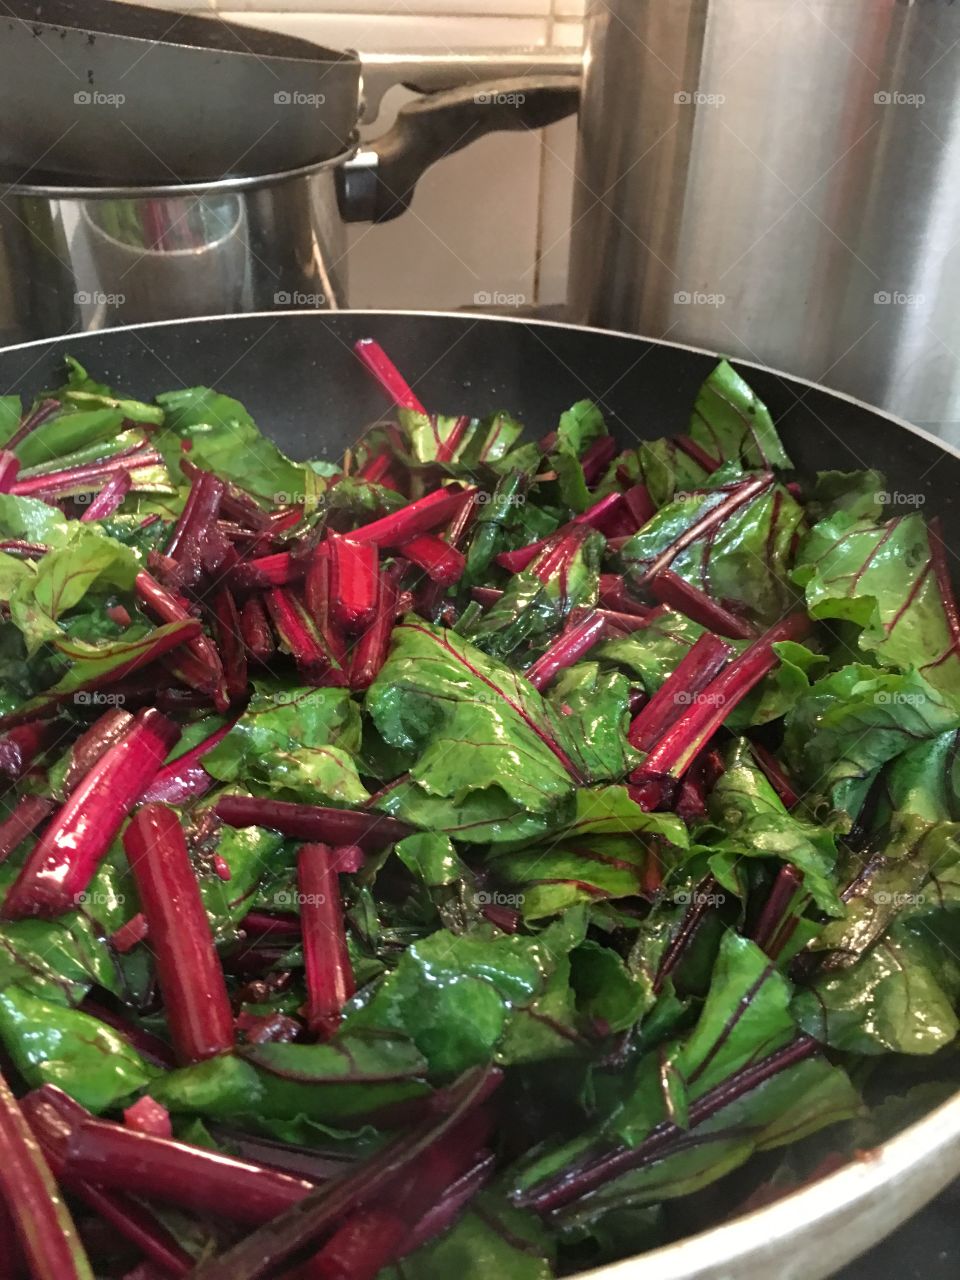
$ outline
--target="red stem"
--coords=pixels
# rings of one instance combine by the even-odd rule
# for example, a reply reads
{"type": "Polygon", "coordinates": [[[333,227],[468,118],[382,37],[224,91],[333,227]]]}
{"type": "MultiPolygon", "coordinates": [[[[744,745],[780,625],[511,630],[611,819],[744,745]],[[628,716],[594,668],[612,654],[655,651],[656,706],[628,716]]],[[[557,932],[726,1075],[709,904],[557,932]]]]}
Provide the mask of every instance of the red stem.
{"type": "Polygon", "coordinates": [[[4,861],[50,814],[55,807],[54,800],[40,795],[25,795],[18,800],[12,812],[0,825],[0,862],[4,861]]]}
{"type": "Polygon", "coordinates": [[[10,492],[19,472],[20,464],[15,455],[7,449],[2,449],[0,453],[0,494],[5,494],[10,492]]]}
{"type": "Polygon", "coordinates": [[[360,811],[301,804],[258,797],[227,795],[218,800],[216,812],[223,822],[234,827],[264,826],[301,840],[326,843],[334,846],[357,845],[366,851],[381,849],[412,833],[414,828],[390,816],[368,810],[360,811]]]}
{"type": "Polygon", "coordinates": [[[656,508],[645,485],[637,483],[625,490],[623,494],[623,503],[630,515],[635,530],[642,528],[655,514],[656,508]]]}
{"type": "Polygon", "coordinates": [[[292,656],[296,664],[299,676],[307,685],[318,685],[322,683],[330,665],[329,658],[321,643],[312,621],[301,602],[285,588],[271,588],[264,594],[264,602],[280,643],[281,650],[292,656]]]}
{"type": "MultiPolygon", "coordinates": [[[[263,531],[270,529],[271,525],[269,513],[262,508],[249,493],[227,480],[221,480],[224,487],[220,505],[223,515],[252,530],[263,531]]],[[[180,458],[180,469],[192,482],[203,472],[185,457],[180,458]]]]}
{"type": "Polygon", "coordinates": [[[215,527],[224,491],[223,482],[211,472],[198,470],[194,474],[191,486],[184,508],[171,534],[164,553],[180,565],[185,583],[195,585],[202,575],[202,550],[210,529],[215,527]]]}
{"type": "Polygon", "coordinates": [[[341,1022],[341,1010],[355,992],[355,984],[349,956],[334,853],[326,843],[305,844],[298,854],[298,880],[307,992],[307,1023],[313,1034],[325,1040],[333,1035],[341,1022]]]}
{"type": "Polygon", "coordinates": [[[787,809],[793,808],[799,801],[799,796],[795,790],[789,777],[782,765],[772,753],[759,743],[750,742],[750,750],[757,764],[778,795],[781,801],[787,809]]]}
{"type": "Polygon", "coordinates": [[[351,656],[349,675],[350,688],[357,691],[368,688],[376,678],[386,660],[397,613],[397,591],[392,578],[385,574],[381,574],[377,606],[377,614],[358,641],[351,656]]]}
{"type": "Polygon", "coordinates": [[[384,350],[376,340],[369,338],[357,340],[354,346],[355,353],[377,382],[393,404],[426,415],[426,410],[384,350]]]}
{"type": "Polygon", "coordinates": [[[803,877],[796,867],[791,864],[785,864],[779,871],[750,935],[753,941],[772,958],[771,944],[781,931],[786,916],[798,892],[802,889],[803,877]]]}
{"type": "Polygon", "coordinates": [[[147,923],[168,1025],[175,1049],[183,1063],[195,1062],[232,1050],[234,1042],[232,1013],[222,970],[180,822],[173,810],[151,803],[138,810],[124,835],[124,846],[147,923]]]}
{"type": "Polygon", "coordinates": [[[634,600],[628,593],[622,576],[615,574],[601,574],[599,582],[599,604],[606,609],[627,614],[635,614],[640,617],[646,616],[650,611],[650,607],[634,600]]]}
{"type": "Polygon", "coordinates": [[[231,704],[245,699],[248,691],[248,674],[247,659],[241,632],[240,616],[233,595],[226,587],[214,594],[212,608],[219,650],[224,671],[226,692],[231,704]]]}
{"type": "Polygon", "coordinates": [[[124,737],[134,723],[134,715],[119,708],[113,708],[102,715],[76,740],[70,751],[70,761],[64,776],[63,785],[64,796],[69,795],[110,748],[124,737]]]}
{"type": "Polygon", "coordinates": [[[343,687],[348,683],[346,646],[343,635],[333,620],[333,610],[330,586],[331,564],[325,548],[321,546],[309,562],[304,588],[305,604],[331,662],[331,668],[324,683],[343,687]]]}
{"type": "MultiPolygon", "coordinates": [[[[193,638],[185,642],[185,648],[195,659],[206,675],[201,682],[187,681],[204,692],[212,692],[217,710],[225,711],[230,703],[227,697],[223,667],[218,652],[210,639],[202,631],[193,638]]],[[[135,581],[135,591],[145,608],[161,622],[193,621],[192,616],[165,587],[147,572],[142,571],[137,574],[135,581]]]]}
{"type": "Polygon", "coordinates": [[[429,532],[448,522],[477,491],[475,485],[455,489],[444,487],[433,491],[393,513],[352,531],[350,537],[356,541],[373,543],[380,547],[394,547],[401,546],[420,534],[429,532]]]}
{"type": "Polygon", "coordinates": [[[195,1215],[207,1214],[248,1225],[265,1223],[298,1203],[315,1188],[313,1183],[206,1149],[137,1132],[97,1120],[88,1120],[74,1130],[66,1150],[66,1172],[102,1187],[115,1189],[151,1200],[176,1205],[195,1215]]]}
{"type": "Polygon", "coordinates": [[[0,1197],[9,1209],[33,1280],[93,1280],[93,1273],[69,1213],[60,1195],[43,1153],[6,1081],[0,1076],[0,1197]]]}
{"type": "Polygon", "coordinates": [[[202,766],[202,758],[215,747],[232,728],[235,721],[223,726],[160,770],[141,797],[142,803],[159,803],[171,805],[182,805],[189,799],[201,796],[211,789],[215,781],[202,766]]]}
{"type": "Polygon", "coordinates": [[[747,621],[726,609],[702,591],[669,569],[665,569],[646,582],[647,588],[658,601],[674,609],[719,635],[737,639],[750,639],[755,637],[756,631],[747,621]]]}
{"type": "Polygon", "coordinates": [[[286,551],[271,554],[236,565],[228,575],[228,585],[233,590],[244,594],[273,587],[288,585],[300,581],[306,572],[308,562],[302,557],[298,557],[286,551]]]}
{"type": "Polygon", "coordinates": [[[266,663],[276,654],[276,642],[263,603],[259,597],[252,597],[245,602],[240,611],[240,632],[246,649],[253,659],[261,663],[266,663]]]}
{"type": "Polygon", "coordinates": [[[942,521],[937,515],[930,520],[928,530],[931,555],[934,572],[951,639],[951,650],[960,655],[960,615],[953,590],[942,531],[942,521]]]}
{"type": "Polygon", "coordinates": [[[75,907],[78,895],[84,892],[134,804],[179,737],[179,729],[158,711],[151,709],[139,712],[134,724],[119,742],[113,745],[88,773],[40,837],[3,903],[2,918],[14,919],[35,915],[53,918],[75,907]]]}
{"type": "Polygon", "coordinates": [[[441,441],[437,449],[435,461],[439,464],[445,464],[452,461],[471,422],[469,415],[463,415],[458,417],[446,439],[441,441]]]}
{"type": "Polygon", "coordinates": [[[573,665],[604,637],[607,627],[602,611],[591,610],[578,621],[567,626],[548,648],[525,673],[528,680],[540,691],[552,682],[559,671],[573,665]]]}
{"type": "Polygon", "coordinates": [[[51,503],[60,498],[91,491],[116,474],[124,471],[131,474],[140,468],[162,465],[163,459],[157,451],[149,448],[139,448],[100,462],[90,463],[15,481],[9,491],[18,496],[31,496],[51,503]]]}
{"type": "Polygon", "coordinates": [[[618,451],[616,441],[613,436],[602,436],[592,443],[585,452],[581,460],[584,477],[587,487],[591,488],[598,484],[618,451]]]}
{"type": "Polygon", "coordinates": [[[126,469],[113,475],[94,497],[80,517],[81,522],[90,522],[105,518],[114,513],[121,504],[132,486],[132,478],[126,469]]]}
{"type": "Polygon", "coordinates": [[[13,781],[22,777],[32,763],[55,739],[63,730],[54,720],[35,720],[11,729],[0,737],[0,774],[13,781]]]}
{"type": "Polygon", "coordinates": [[[666,731],[681,718],[727,663],[733,652],[730,646],[716,636],[707,633],[699,637],[675,669],[648,701],[631,723],[628,733],[629,742],[640,751],[648,751],[661,739],[666,731]]]}
{"type": "Polygon", "coordinates": [[[712,474],[719,469],[721,462],[710,454],[687,434],[679,434],[673,437],[673,441],[678,448],[702,467],[707,474],[712,474]]]}
{"type": "Polygon", "coordinates": [[[329,593],[335,619],[339,625],[351,631],[360,631],[372,621],[377,611],[379,569],[379,554],[376,544],[358,542],[342,535],[331,534],[329,540],[329,568],[330,576],[329,593]]]}
{"type": "Polygon", "coordinates": [[[430,534],[422,534],[399,547],[400,554],[417,566],[435,582],[443,586],[453,585],[463,576],[467,561],[461,552],[438,536],[430,534]]]}
{"type": "Polygon", "coordinates": [[[602,531],[601,527],[610,516],[623,502],[623,495],[618,491],[604,497],[555,531],[552,535],[511,551],[500,553],[496,558],[497,563],[514,573],[521,572],[528,568],[538,555],[551,548],[563,544],[563,539],[575,529],[584,526],[602,531]]]}
{"type": "Polygon", "coordinates": [[[146,939],[149,933],[149,927],[145,916],[142,912],[138,912],[114,932],[109,939],[110,944],[115,951],[121,954],[128,954],[133,948],[146,939]]]}

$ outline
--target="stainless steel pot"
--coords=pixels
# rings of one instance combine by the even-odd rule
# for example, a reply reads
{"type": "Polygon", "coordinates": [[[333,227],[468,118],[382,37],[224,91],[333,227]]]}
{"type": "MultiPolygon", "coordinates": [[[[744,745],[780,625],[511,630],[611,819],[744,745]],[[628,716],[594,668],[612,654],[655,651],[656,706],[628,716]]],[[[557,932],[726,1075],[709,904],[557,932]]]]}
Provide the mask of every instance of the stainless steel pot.
{"type": "MultiPolygon", "coordinates": [[[[438,89],[403,106],[392,128],[364,151],[354,148],[322,162],[284,172],[157,186],[80,185],[26,180],[11,182],[0,194],[0,342],[148,321],[279,308],[338,308],[346,302],[346,222],[387,221],[408,208],[418,179],[430,165],[493,131],[537,129],[576,110],[580,77],[567,74],[569,62],[531,60],[526,75],[477,82],[476,68],[493,71],[495,61],[479,56],[400,61],[391,79],[438,89]]],[[[391,74],[382,63],[370,77],[376,102],[391,74]]],[[[504,67],[520,67],[516,58],[504,67]]]]}
{"type": "Polygon", "coordinates": [[[960,117],[956,110],[960,49],[960,5],[941,0],[588,0],[586,73],[580,128],[571,266],[571,300],[575,317],[600,325],[701,344],[779,367],[848,391],[956,440],[960,438],[960,204],[955,190],[960,159],[960,117]]]}

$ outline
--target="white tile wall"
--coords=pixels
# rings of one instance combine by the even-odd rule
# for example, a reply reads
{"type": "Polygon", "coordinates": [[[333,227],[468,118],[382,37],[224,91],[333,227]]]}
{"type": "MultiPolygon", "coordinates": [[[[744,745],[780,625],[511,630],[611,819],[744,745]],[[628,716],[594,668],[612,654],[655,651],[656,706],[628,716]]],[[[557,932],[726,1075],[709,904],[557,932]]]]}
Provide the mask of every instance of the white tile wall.
{"type": "MultiPolygon", "coordinates": [[[[537,134],[495,134],[440,162],[421,180],[411,209],[391,224],[351,230],[349,255],[350,301],[355,306],[443,309],[475,304],[479,294],[518,294],[530,303],[562,301],[565,294],[567,243],[576,127],[572,119],[537,134]]],[[[580,44],[583,0],[145,0],[152,5],[176,11],[213,11],[227,21],[277,30],[330,46],[372,51],[483,49],[580,44]]],[[[375,133],[388,127],[406,92],[397,88],[388,94],[375,133]]]]}

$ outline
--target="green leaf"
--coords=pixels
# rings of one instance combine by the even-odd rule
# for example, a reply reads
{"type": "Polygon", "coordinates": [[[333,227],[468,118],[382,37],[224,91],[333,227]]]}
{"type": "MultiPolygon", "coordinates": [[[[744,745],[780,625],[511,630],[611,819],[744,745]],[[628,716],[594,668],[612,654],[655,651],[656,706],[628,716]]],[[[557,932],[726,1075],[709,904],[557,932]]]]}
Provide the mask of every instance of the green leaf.
{"type": "MultiPolygon", "coordinates": [[[[435,462],[439,451],[450,439],[460,420],[458,416],[430,415],[407,409],[400,408],[397,413],[398,420],[409,441],[413,459],[422,465],[435,462]]],[[[461,460],[478,431],[480,425],[477,420],[472,420],[447,461],[454,464],[461,460]]]]}
{"type": "Polygon", "coordinates": [[[115,408],[95,408],[84,411],[61,411],[28,434],[14,450],[24,469],[61,459],[74,452],[113,438],[119,431],[124,419],[124,412],[115,408]]]}
{"type": "Polygon", "coordinates": [[[429,887],[441,887],[455,882],[466,874],[467,869],[458,856],[448,836],[437,833],[424,832],[406,837],[395,845],[396,854],[412,874],[429,887]]]}
{"type": "Polygon", "coordinates": [[[630,683],[620,672],[602,670],[597,662],[582,662],[562,672],[553,683],[547,696],[550,717],[555,727],[555,734],[570,745],[577,766],[582,775],[593,780],[620,780],[639,764],[640,756],[629,744],[626,734],[630,721],[630,683]]]}
{"type": "Polygon", "coordinates": [[[812,524],[821,521],[840,513],[856,518],[874,519],[881,515],[886,484],[885,478],[882,472],[870,469],[851,472],[829,470],[816,472],[816,480],[807,500],[807,515],[812,524]]]}
{"type": "Polygon", "coordinates": [[[0,446],[2,448],[19,427],[22,415],[22,407],[20,397],[16,395],[0,395],[0,446]]]}
{"type": "MultiPolygon", "coordinates": [[[[670,561],[671,570],[710,596],[746,610],[759,620],[770,624],[780,618],[794,597],[788,575],[795,535],[803,523],[803,509],[786,489],[776,484],[757,494],[709,532],[704,532],[679,550],[670,561]]],[[[661,508],[622,548],[621,555],[629,581],[639,584],[654,562],[695,524],[729,496],[730,486],[722,486],[681,495],[661,508]]]]}
{"type": "Polygon", "coordinates": [[[68,374],[66,385],[48,394],[66,404],[80,407],[121,409],[124,418],[132,422],[159,425],[163,422],[163,412],[159,407],[129,398],[117,398],[109,387],[92,379],[82,365],[70,355],[65,358],[68,374]]]}
{"type": "Polygon", "coordinates": [[[31,1088],[50,1083],[61,1088],[88,1109],[96,1113],[115,1107],[152,1082],[157,1074],[118,1033],[90,1015],[52,1003],[14,985],[0,991],[0,1039],[17,1069],[31,1088]]]}
{"type": "Polygon", "coordinates": [[[718,462],[736,461],[746,468],[791,468],[792,464],[784,449],[775,429],[769,412],[745,381],[727,361],[721,360],[701,387],[694,406],[688,434],[718,462]]]}
{"type": "MultiPolygon", "coordinates": [[[[164,426],[166,431],[190,443],[190,461],[199,467],[209,469],[240,486],[256,497],[271,502],[295,502],[302,499],[305,489],[304,468],[292,462],[270,440],[263,436],[242,404],[209,388],[198,387],[159,394],[156,399],[165,412],[164,426]]],[[[161,433],[156,438],[174,475],[179,471],[180,443],[175,438],[170,445],[161,433]]]]}
{"type": "Polygon", "coordinates": [[[841,513],[814,527],[799,549],[794,579],[805,588],[808,608],[814,617],[847,620],[862,628],[859,638],[860,649],[873,653],[884,666],[898,668],[917,667],[936,689],[960,696],[960,653],[950,629],[934,571],[927,527],[919,513],[899,517],[882,524],[841,513]]]}
{"type": "Polygon", "coordinates": [[[359,752],[361,741],[360,712],[347,690],[336,688],[289,688],[276,683],[260,682],[247,709],[223,739],[204,758],[204,769],[221,781],[246,785],[256,784],[312,804],[325,800],[344,805],[365,803],[370,796],[360,780],[353,757],[359,752]]]}
{"type": "Polygon", "coordinates": [[[554,1274],[551,1263],[553,1251],[548,1235],[536,1216],[513,1208],[493,1193],[482,1193],[472,1203],[477,1210],[470,1209],[447,1231],[437,1239],[405,1258],[402,1263],[381,1272],[378,1280],[449,1280],[454,1277],[465,1280],[551,1280],[554,1274]]]}
{"type": "Polygon", "coordinates": [[[66,518],[59,509],[39,500],[10,494],[0,494],[0,532],[5,538],[21,539],[54,547],[65,546],[70,537],[70,527],[66,518]]]}
{"type": "Polygon", "coordinates": [[[578,402],[561,415],[557,430],[557,442],[560,450],[579,459],[596,440],[608,434],[601,411],[594,402],[587,400],[578,402]]]}

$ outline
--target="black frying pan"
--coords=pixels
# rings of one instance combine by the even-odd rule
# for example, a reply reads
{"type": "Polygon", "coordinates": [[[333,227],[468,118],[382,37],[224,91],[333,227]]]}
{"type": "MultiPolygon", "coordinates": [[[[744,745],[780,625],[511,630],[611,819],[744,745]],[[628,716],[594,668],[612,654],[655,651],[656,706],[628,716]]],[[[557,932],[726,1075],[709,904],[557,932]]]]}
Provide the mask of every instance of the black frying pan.
{"type": "MultiPolygon", "coordinates": [[[[558,324],[443,314],[383,312],[312,313],[239,316],[136,326],[35,342],[0,350],[0,393],[20,392],[25,398],[58,383],[65,354],[74,354],[97,378],[142,398],[180,386],[209,383],[245,402],[263,430],[292,455],[336,457],[386,405],[352,352],[353,341],[369,335],[379,340],[431,410],[480,414],[504,407],[523,419],[535,436],[553,428],[560,412],[578,399],[593,398],[601,404],[613,432],[626,442],[684,430],[699,385],[717,360],[713,354],[645,339],[558,324]]],[[[752,386],[767,404],[798,467],[803,471],[876,467],[886,473],[890,489],[925,495],[925,511],[942,515],[951,546],[960,545],[960,516],[954,500],[960,478],[960,457],[943,444],[866,405],[782,374],[739,362],[752,386]]]]}

